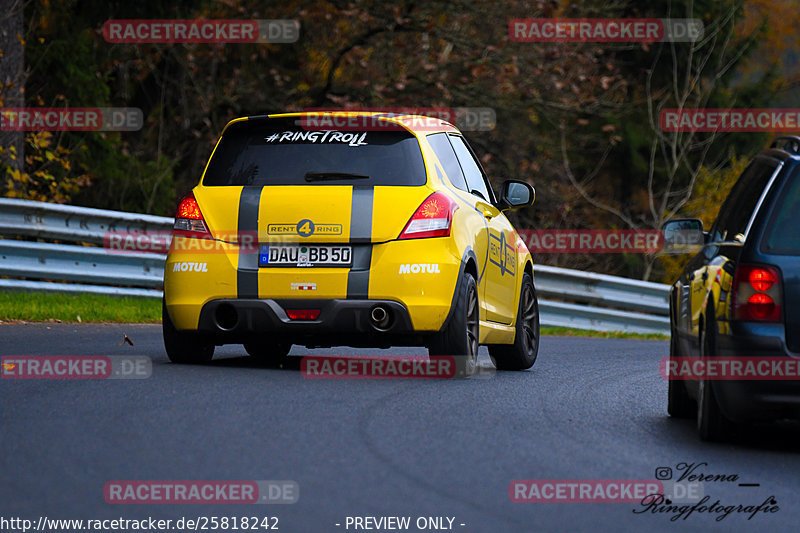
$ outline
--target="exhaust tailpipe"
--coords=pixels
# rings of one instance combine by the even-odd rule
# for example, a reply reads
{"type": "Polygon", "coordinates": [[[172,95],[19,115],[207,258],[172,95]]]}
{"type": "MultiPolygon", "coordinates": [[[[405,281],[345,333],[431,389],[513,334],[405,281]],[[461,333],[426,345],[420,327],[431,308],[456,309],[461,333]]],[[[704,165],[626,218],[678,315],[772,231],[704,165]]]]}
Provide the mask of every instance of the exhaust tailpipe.
{"type": "Polygon", "coordinates": [[[390,324],[391,320],[391,316],[388,310],[382,306],[375,306],[371,311],[370,315],[371,321],[373,326],[379,329],[386,329],[390,324]]]}
{"type": "Polygon", "coordinates": [[[229,331],[234,329],[238,325],[239,319],[238,313],[235,307],[228,303],[223,303],[217,307],[214,317],[218,328],[223,331],[229,331]]]}

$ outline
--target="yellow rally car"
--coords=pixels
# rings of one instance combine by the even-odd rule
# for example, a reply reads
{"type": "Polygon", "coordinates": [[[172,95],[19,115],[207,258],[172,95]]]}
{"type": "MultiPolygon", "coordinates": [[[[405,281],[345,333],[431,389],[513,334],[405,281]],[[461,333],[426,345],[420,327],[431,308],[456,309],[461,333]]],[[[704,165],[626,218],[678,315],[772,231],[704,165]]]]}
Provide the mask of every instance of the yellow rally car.
{"type": "Polygon", "coordinates": [[[251,356],[278,359],[287,355],[293,343],[313,347],[344,345],[362,347],[427,346],[432,355],[463,355],[473,368],[479,344],[488,345],[493,361],[499,369],[525,369],[533,366],[538,352],[539,318],[531,255],[502,211],[532,205],[535,193],[529,183],[506,181],[497,199],[478,160],[458,130],[446,122],[421,116],[368,113],[294,113],[234,119],[225,127],[199,183],[178,207],[164,278],[163,335],[167,354],[174,363],[210,361],[216,345],[240,342],[251,356]]]}

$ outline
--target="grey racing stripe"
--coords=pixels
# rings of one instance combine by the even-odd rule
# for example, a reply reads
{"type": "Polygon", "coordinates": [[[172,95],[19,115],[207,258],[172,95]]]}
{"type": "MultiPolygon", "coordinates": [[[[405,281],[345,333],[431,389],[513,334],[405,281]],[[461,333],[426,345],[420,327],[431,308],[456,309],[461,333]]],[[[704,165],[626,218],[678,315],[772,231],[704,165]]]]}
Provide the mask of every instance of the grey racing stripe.
{"type": "MultiPolygon", "coordinates": [[[[237,298],[258,298],[258,253],[252,250],[243,252],[240,247],[237,274],[237,298]]],[[[245,186],[242,190],[239,203],[238,218],[238,231],[257,236],[258,228],[258,218],[260,199],[263,187],[251,187],[245,186]]]]}
{"type": "Polygon", "coordinates": [[[353,266],[348,274],[347,289],[347,299],[368,299],[369,278],[372,248],[371,244],[374,191],[373,186],[354,186],[352,193],[350,232],[350,242],[353,246],[353,266]]]}

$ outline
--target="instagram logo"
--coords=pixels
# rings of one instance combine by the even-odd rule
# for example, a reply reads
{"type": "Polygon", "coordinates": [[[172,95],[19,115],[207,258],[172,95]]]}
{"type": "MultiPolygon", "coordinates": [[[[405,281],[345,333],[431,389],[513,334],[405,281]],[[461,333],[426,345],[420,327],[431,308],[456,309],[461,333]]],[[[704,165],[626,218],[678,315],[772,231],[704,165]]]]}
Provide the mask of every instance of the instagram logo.
{"type": "Polygon", "coordinates": [[[655,476],[656,480],[664,481],[672,479],[672,475],[673,475],[671,467],[657,467],[655,470],[655,476]]]}

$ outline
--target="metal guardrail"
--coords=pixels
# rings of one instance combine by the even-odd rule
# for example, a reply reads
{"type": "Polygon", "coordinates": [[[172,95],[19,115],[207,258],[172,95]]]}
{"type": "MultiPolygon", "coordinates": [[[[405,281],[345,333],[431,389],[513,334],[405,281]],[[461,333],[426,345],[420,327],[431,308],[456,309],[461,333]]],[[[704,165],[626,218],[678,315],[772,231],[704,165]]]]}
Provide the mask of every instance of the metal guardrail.
{"type": "Polygon", "coordinates": [[[669,334],[670,329],[669,314],[669,285],[543,265],[534,265],[535,288],[540,299],[541,325],[605,331],[616,331],[651,334],[669,334]],[[547,298],[554,298],[561,301],[552,301],[547,298]]]}
{"type": "Polygon", "coordinates": [[[601,331],[668,335],[670,331],[670,325],[669,318],[630,312],[620,310],[578,305],[548,300],[540,300],[539,302],[542,326],[548,326],[601,331]]]}
{"type": "Polygon", "coordinates": [[[26,200],[0,198],[0,236],[25,236],[102,245],[104,236],[107,232],[124,231],[149,233],[172,230],[173,218],[56,204],[26,200]]]}
{"type": "Polygon", "coordinates": [[[151,253],[115,253],[99,247],[93,247],[9,240],[0,240],[0,276],[8,276],[83,282],[104,285],[122,284],[140,287],[157,288],[162,287],[165,256],[151,253]]]}
{"type": "MultiPolygon", "coordinates": [[[[7,276],[13,279],[0,279],[0,289],[51,292],[89,293],[128,296],[161,297],[165,256],[160,254],[113,251],[100,247],[0,239],[0,276],[7,276]],[[54,283],[53,281],[82,282],[80,283],[54,283]]],[[[172,230],[173,218],[23,200],[0,198],[0,237],[18,236],[86,244],[102,245],[108,232],[132,232],[158,236],[172,230]]]]}
{"type": "MultiPolygon", "coordinates": [[[[0,278],[0,290],[16,290],[104,294],[130,296],[161,297],[165,257],[161,254],[121,252],[94,246],[0,239],[0,278]]],[[[535,285],[538,293],[542,325],[595,330],[669,334],[668,302],[669,286],[601,274],[541,265],[534,265],[535,285]]],[[[97,245],[102,245],[107,232],[133,232],[160,236],[172,229],[172,218],[4,198],[0,198],[0,237],[15,236],[97,245]]]]}

